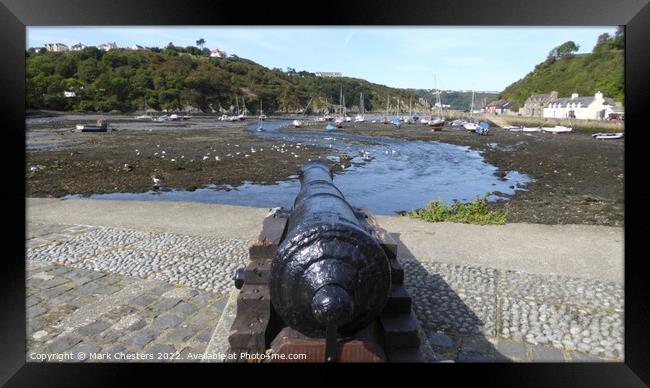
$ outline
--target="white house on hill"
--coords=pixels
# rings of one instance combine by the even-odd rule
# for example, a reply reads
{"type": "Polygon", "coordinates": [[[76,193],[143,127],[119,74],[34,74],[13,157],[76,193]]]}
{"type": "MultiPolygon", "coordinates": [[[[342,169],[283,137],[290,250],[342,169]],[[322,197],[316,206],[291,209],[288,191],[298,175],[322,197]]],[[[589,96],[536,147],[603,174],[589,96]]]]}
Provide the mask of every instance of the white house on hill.
{"type": "Polygon", "coordinates": [[[226,52],[218,48],[216,48],[210,51],[210,57],[222,58],[226,57],[226,52]]]}
{"type": "Polygon", "coordinates": [[[613,99],[605,96],[599,91],[592,97],[579,97],[578,93],[573,93],[570,98],[557,98],[550,101],[543,109],[543,118],[565,118],[588,119],[596,120],[605,118],[614,111],[615,103],[613,99]]]}
{"type": "Polygon", "coordinates": [[[49,52],[58,52],[69,51],[69,49],[67,45],[60,43],[47,43],[49,44],[45,44],[45,49],[49,52]]]}
{"type": "Polygon", "coordinates": [[[74,45],[69,48],[73,51],[80,51],[87,47],[85,44],[82,43],[78,43],[74,45]]]}
{"type": "Polygon", "coordinates": [[[112,49],[116,49],[118,48],[115,42],[111,42],[113,43],[107,43],[99,45],[98,48],[101,50],[108,51],[112,49]]]}

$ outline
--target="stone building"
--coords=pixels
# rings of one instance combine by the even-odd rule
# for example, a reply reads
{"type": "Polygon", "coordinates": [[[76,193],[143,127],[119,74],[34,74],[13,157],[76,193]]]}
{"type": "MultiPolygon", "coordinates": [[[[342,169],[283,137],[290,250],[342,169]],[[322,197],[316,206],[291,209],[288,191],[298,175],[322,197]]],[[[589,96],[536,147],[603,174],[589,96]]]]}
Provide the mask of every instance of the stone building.
{"type": "Polygon", "coordinates": [[[523,116],[542,117],[544,108],[548,105],[549,102],[558,98],[558,91],[554,91],[544,94],[538,94],[532,95],[528,98],[519,112],[523,116]]]}
{"type": "Polygon", "coordinates": [[[571,97],[563,98],[558,98],[551,100],[543,110],[543,118],[563,118],[590,119],[594,120],[607,118],[609,114],[615,112],[616,105],[613,99],[605,96],[599,91],[592,96],[580,97],[577,93],[573,93],[571,97]]]}

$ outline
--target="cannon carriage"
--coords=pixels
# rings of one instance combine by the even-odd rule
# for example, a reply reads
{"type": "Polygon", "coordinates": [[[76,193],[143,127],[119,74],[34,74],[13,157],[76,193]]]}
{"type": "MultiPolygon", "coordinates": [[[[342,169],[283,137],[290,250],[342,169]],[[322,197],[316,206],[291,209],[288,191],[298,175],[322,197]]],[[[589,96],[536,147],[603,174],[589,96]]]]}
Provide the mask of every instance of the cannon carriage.
{"type": "Polygon", "coordinates": [[[321,362],[419,362],[424,361],[417,324],[411,313],[411,299],[403,286],[404,272],[397,259],[397,245],[379,225],[367,210],[351,207],[333,181],[333,177],[327,165],[318,160],[304,164],[300,172],[301,187],[292,210],[279,208],[265,218],[259,239],[249,248],[249,262],[235,274],[235,282],[240,291],[237,301],[237,313],[229,334],[230,352],[236,354],[264,353],[270,361],[283,361],[278,355],[305,354],[307,358],[294,361],[321,362]]]}

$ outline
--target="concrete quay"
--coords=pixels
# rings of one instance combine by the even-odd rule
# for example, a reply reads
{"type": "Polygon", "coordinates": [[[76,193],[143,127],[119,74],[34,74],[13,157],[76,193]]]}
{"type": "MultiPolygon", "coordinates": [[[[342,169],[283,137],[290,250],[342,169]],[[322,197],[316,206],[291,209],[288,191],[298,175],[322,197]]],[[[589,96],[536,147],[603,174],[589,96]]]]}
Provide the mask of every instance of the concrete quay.
{"type": "MultiPolygon", "coordinates": [[[[246,260],[248,244],[256,238],[268,209],[194,203],[35,199],[27,199],[27,320],[28,344],[27,361],[142,362],[199,362],[209,350],[224,350],[227,313],[231,307],[232,271],[246,260]],[[76,359],[42,359],[42,354],[59,354],[73,353],[76,359]]],[[[543,361],[623,361],[623,228],[597,226],[514,224],[499,226],[480,226],[445,223],[433,224],[402,217],[377,216],[378,222],[399,241],[399,257],[405,266],[407,288],[414,299],[414,312],[439,362],[543,361]]]]}

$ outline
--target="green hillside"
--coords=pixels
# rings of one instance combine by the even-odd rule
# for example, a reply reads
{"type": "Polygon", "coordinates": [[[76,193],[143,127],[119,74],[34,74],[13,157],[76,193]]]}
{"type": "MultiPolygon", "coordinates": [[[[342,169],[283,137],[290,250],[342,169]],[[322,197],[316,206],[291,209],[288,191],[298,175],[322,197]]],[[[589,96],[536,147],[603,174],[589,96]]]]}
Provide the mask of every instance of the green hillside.
{"type": "Polygon", "coordinates": [[[225,112],[233,108],[244,99],[247,108],[252,114],[258,113],[261,99],[264,113],[298,112],[313,98],[309,111],[322,111],[327,108],[332,112],[338,108],[340,90],[342,86],[347,110],[358,110],[360,93],[363,93],[365,110],[385,111],[387,96],[391,97],[391,105],[393,112],[399,96],[402,112],[408,112],[409,97],[413,96],[413,111],[424,111],[427,103],[415,97],[415,91],[391,88],[358,79],[345,77],[335,78],[318,77],[312,73],[290,69],[270,69],[249,60],[232,56],[225,58],[210,58],[205,51],[194,47],[181,48],[171,45],[162,50],[155,48],[141,51],[119,50],[103,51],[90,47],[77,52],[26,52],[27,80],[27,108],[87,112],[131,112],[143,109],[145,95],[149,107],[158,110],[173,110],[194,107],[206,112],[225,112]],[[75,92],[75,97],[64,97],[65,90],[75,92]]]}
{"type": "Polygon", "coordinates": [[[570,96],[573,92],[583,95],[592,95],[600,89],[606,97],[610,97],[617,101],[624,101],[624,39],[623,30],[619,28],[615,35],[603,34],[598,38],[598,42],[590,54],[574,54],[578,47],[572,42],[567,42],[555,48],[544,62],[537,65],[534,70],[521,79],[510,85],[498,97],[513,102],[513,109],[523,106],[525,100],[533,94],[547,93],[553,90],[558,91],[558,95],[562,97],[570,96]]]}

